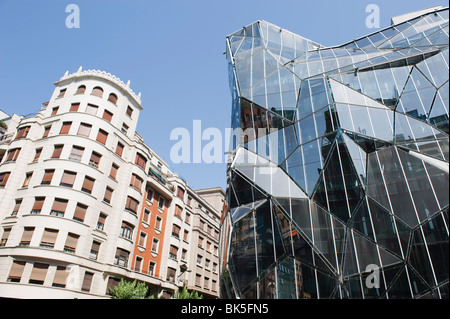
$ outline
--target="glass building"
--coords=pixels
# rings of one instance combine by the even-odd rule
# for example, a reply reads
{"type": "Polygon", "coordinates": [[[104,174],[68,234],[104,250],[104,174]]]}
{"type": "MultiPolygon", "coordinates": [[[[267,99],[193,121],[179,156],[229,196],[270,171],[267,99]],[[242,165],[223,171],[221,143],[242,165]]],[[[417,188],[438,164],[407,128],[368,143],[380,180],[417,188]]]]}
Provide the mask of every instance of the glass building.
{"type": "Polygon", "coordinates": [[[227,54],[232,102],[232,147],[227,171],[228,185],[227,190],[228,212],[223,218],[221,233],[221,297],[227,298],[448,298],[449,272],[448,238],[449,232],[449,9],[442,8],[397,23],[369,35],[339,46],[326,47],[264,21],[257,21],[227,37],[227,54]]]}

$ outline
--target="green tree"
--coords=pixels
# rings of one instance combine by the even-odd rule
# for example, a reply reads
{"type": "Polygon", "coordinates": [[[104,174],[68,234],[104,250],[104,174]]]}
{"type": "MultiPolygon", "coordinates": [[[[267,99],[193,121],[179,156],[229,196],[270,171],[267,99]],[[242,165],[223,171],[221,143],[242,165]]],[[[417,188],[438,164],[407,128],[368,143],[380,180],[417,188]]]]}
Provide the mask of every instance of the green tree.
{"type": "Polygon", "coordinates": [[[6,124],[5,122],[4,124],[4,122],[0,120],[0,128],[2,128],[6,130],[8,127],[6,124]]]}
{"type": "Polygon", "coordinates": [[[190,292],[188,291],[186,286],[185,285],[181,291],[180,290],[180,289],[176,291],[173,297],[175,299],[203,299],[203,296],[198,293],[198,292],[194,290],[190,292]]]}
{"type": "Polygon", "coordinates": [[[154,296],[147,297],[148,288],[144,282],[139,282],[136,280],[132,281],[127,281],[122,278],[119,284],[110,290],[113,295],[112,298],[115,299],[154,299],[154,296]]]}

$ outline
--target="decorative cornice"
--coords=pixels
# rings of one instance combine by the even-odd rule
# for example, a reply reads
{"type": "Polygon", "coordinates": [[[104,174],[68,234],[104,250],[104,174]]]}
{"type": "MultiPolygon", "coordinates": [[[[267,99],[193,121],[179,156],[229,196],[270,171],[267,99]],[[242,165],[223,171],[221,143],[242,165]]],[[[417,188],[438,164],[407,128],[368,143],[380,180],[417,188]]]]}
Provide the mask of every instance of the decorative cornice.
{"type": "Polygon", "coordinates": [[[126,84],[119,78],[112,74],[104,71],[98,70],[88,70],[82,71],[81,65],[77,71],[77,72],[69,74],[67,70],[62,77],[61,77],[59,81],[55,82],[55,84],[65,80],[82,76],[93,76],[108,80],[116,84],[126,92],[140,105],[141,103],[141,93],[136,94],[130,87],[130,80],[126,84]]]}

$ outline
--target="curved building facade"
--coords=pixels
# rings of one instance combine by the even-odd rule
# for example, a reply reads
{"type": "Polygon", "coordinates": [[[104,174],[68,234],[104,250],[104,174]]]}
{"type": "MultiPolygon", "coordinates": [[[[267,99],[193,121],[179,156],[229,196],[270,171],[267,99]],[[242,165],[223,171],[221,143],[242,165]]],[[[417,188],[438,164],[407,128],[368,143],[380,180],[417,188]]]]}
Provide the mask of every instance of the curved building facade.
{"type": "MultiPolygon", "coordinates": [[[[106,72],[94,70],[65,74],[56,84],[55,91],[43,109],[35,115],[21,118],[13,135],[0,146],[2,157],[0,164],[1,241],[0,246],[0,296],[16,298],[89,298],[108,297],[112,288],[122,279],[144,281],[150,287],[150,293],[168,299],[183,283],[207,296],[217,297],[218,286],[210,283],[218,283],[218,267],[214,272],[211,267],[201,278],[208,277],[208,285],[197,286],[187,275],[197,273],[195,262],[197,248],[191,249],[189,244],[197,233],[191,229],[202,219],[211,216],[208,224],[214,231],[209,242],[218,247],[219,213],[192,190],[185,181],[169,170],[166,162],[150,149],[136,131],[139,114],[142,110],[140,94],[135,94],[127,83],[106,72]],[[198,212],[186,204],[189,197],[206,208],[198,212]],[[186,215],[192,215],[190,222],[186,222],[186,215]]],[[[214,253],[211,247],[211,264],[218,264],[218,252],[214,253]]]]}
{"type": "Polygon", "coordinates": [[[394,18],[392,26],[339,46],[326,47],[264,21],[257,21],[227,37],[227,53],[232,104],[233,149],[228,168],[228,212],[221,227],[221,296],[229,298],[448,298],[449,269],[448,246],[449,100],[448,95],[449,9],[440,7],[394,18]]]}

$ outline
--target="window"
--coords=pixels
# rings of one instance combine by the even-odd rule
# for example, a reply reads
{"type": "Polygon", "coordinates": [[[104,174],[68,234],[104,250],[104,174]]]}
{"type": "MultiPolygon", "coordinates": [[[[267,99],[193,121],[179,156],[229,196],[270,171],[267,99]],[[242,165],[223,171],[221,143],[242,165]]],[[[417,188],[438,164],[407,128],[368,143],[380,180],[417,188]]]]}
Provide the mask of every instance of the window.
{"type": "Polygon", "coordinates": [[[55,107],[53,107],[52,110],[51,116],[52,116],[56,115],[59,109],[59,106],[55,107]]]}
{"type": "Polygon", "coordinates": [[[145,170],[145,168],[147,160],[142,154],[138,153],[136,153],[135,164],[139,166],[143,169],[145,170]]]}
{"type": "Polygon", "coordinates": [[[205,277],[204,282],[204,287],[205,289],[209,289],[209,278],[207,277],[205,277]]]}
{"type": "Polygon", "coordinates": [[[174,215],[180,219],[182,218],[182,209],[179,205],[175,205],[175,208],[174,215]]]}
{"type": "Polygon", "coordinates": [[[123,267],[127,267],[129,255],[130,253],[127,251],[123,249],[119,248],[117,248],[115,258],[115,265],[117,265],[123,267]]]}
{"type": "Polygon", "coordinates": [[[157,253],[159,246],[159,240],[157,238],[153,238],[151,251],[155,253],[157,253]]]}
{"type": "Polygon", "coordinates": [[[0,187],[2,187],[6,186],[6,184],[9,178],[10,174],[10,172],[3,172],[1,173],[0,174],[0,187]]]}
{"type": "Polygon", "coordinates": [[[23,246],[25,247],[29,246],[35,229],[34,227],[24,227],[24,231],[22,235],[21,242],[20,240],[19,246],[23,246]]]}
{"type": "Polygon", "coordinates": [[[55,198],[50,214],[50,215],[54,216],[63,217],[68,203],[68,200],[59,198],[55,198]]]}
{"type": "Polygon", "coordinates": [[[182,249],[181,259],[182,261],[186,261],[187,250],[186,249],[182,249]]]}
{"type": "Polygon", "coordinates": [[[62,126],[59,134],[61,135],[64,134],[69,134],[70,129],[72,124],[72,122],[63,122],[63,125],[62,126]]]}
{"type": "Polygon", "coordinates": [[[99,129],[98,134],[96,140],[104,145],[105,145],[107,140],[108,134],[107,132],[101,129],[99,129]]]}
{"type": "Polygon", "coordinates": [[[184,229],[183,241],[188,242],[189,236],[188,238],[189,234],[189,231],[185,230],[184,229]]]}
{"type": "Polygon", "coordinates": [[[84,123],[81,123],[78,130],[77,135],[82,136],[89,137],[92,126],[92,125],[84,123]]]}
{"type": "Polygon", "coordinates": [[[103,201],[109,204],[110,204],[113,191],[114,190],[109,187],[106,187],[104,196],[103,201]]]}
{"type": "Polygon", "coordinates": [[[172,260],[177,260],[178,249],[179,248],[173,245],[170,245],[169,254],[169,258],[174,259],[172,260]]]}
{"type": "Polygon", "coordinates": [[[211,242],[207,241],[206,245],[206,249],[209,253],[211,249],[211,242]]]}
{"type": "Polygon", "coordinates": [[[111,291],[114,287],[118,286],[120,282],[120,279],[116,278],[110,276],[108,279],[107,287],[106,291],[106,295],[112,295],[113,293],[111,291]]]}
{"type": "Polygon", "coordinates": [[[168,266],[167,272],[167,276],[166,280],[170,282],[175,282],[176,270],[176,269],[169,267],[168,266]]]}
{"type": "Polygon", "coordinates": [[[124,148],[124,145],[119,142],[118,142],[115,153],[120,156],[122,156],[124,148]]]}
{"type": "Polygon", "coordinates": [[[65,87],[65,89],[61,89],[58,96],[57,97],[57,98],[61,98],[64,97],[65,94],[67,90],[65,87]]]}
{"type": "Polygon", "coordinates": [[[8,154],[6,159],[6,163],[11,162],[12,162],[16,161],[18,157],[21,150],[20,148],[16,148],[8,151],[8,154]]]}
{"type": "Polygon", "coordinates": [[[90,289],[92,282],[94,274],[86,271],[84,277],[82,284],[81,290],[86,292],[90,292],[90,289]]]}
{"type": "Polygon", "coordinates": [[[16,135],[15,139],[26,138],[28,134],[31,127],[32,126],[25,126],[27,127],[23,127],[19,129],[16,135]]]}
{"type": "Polygon", "coordinates": [[[197,255],[197,265],[201,266],[202,262],[202,256],[201,255],[197,255]]]}
{"type": "Polygon", "coordinates": [[[20,207],[22,203],[22,198],[17,198],[19,199],[15,199],[15,205],[12,212],[11,216],[16,216],[18,214],[20,207]]]}
{"type": "Polygon", "coordinates": [[[185,217],[185,221],[188,225],[190,222],[190,217],[191,215],[187,212],[186,211],[185,217]]]}
{"type": "Polygon", "coordinates": [[[91,157],[89,163],[90,166],[98,168],[99,166],[100,160],[102,156],[102,155],[98,153],[93,151],[91,155],[91,157]]]}
{"type": "Polygon", "coordinates": [[[5,228],[4,227],[3,232],[0,242],[0,246],[5,246],[9,237],[10,231],[11,233],[11,228],[5,228]]]}
{"type": "Polygon", "coordinates": [[[81,222],[84,222],[85,217],[88,206],[85,205],[80,203],[77,203],[74,214],[73,219],[74,220],[81,222]]]}
{"type": "Polygon", "coordinates": [[[99,216],[97,223],[96,229],[97,228],[99,230],[104,230],[105,223],[106,221],[107,215],[103,213],[100,213],[99,216]]]}
{"type": "Polygon", "coordinates": [[[42,138],[48,137],[51,127],[52,126],[47,126],[44,128],[44,132],[42,138]]]}
{"type": "Polygon", "coordinates": [[[121,129],[121,130],[125,135],[128,131],[129,127],[127,124],[123,123],[121,129]]]}
{"type": "Polygon", "coordinates": [[[143,259],[142,257],[138,256],[137,255],[135,262],[134,272],[135,271],[139,272],[141,271],[141,267],[143,259]]]}
{"type": "Polygon", "coordinates": [[[179,186],[178,186],[177,190],[177,194],[176,196],[182,199],[184,199],[184,196],[185,190],[179,186]]]}
{"type": "Polygon", "coordinates": [[[122,221],[120,236],[127,239],[132,239],[132,235],[134,227],[134,226],[124,221],[122,221]]]}
{"type": "Polygon", "coordinates": [[[55,171],[54,169],[46,169],[42,180],[41,185],[47,185],[51,183],[53,176],[53,175],[55,171]]]}
{"type": "Polygon", "coordinates": [[[60,186],[68,187],[72,188],[76,177],[77,173],[68,171],[64,171],[61,179],[60,186]]]}
{"type": "Polygon", "coordinates": [[[119,166],[114,163],[113,163],[111,167],[110,174],[109,176],[113,179],[116,180],[117,174],[119,167],[119,166]]]}
{"type": "Polygon", "coordinates": [[[20,282],[26,263],[25,261],[20,261],[14,260],[7,280],[9,282],[20,282]]]}
{"type": "Polygon", "coordinates": [[[198,247],[202,249],[203,249],[203,242],[204,238],[200,236],[199,235],[198,242],[198,247]]]}
{"type": "Polygon", "coordinates": [[[158,205],[158,209],[163,210],[165,206],[165,198],[164,198],[161,196],[159,196],[158,205]]]}
{"type": "Polygon", "coordinates": [[[98,97],[102,97],[103,95],[103,89],[100,87],[95,87],[92,91],[91,95],[98,96],[98,97]]]}
{"type": "Polygon", "coordinates": [[[82,191],[87,193],[90,194],[92,193],[92,190],[94,185],[95,179],[92,178],[86,175],[81,189],[82,191]]]}
{"type": "Polygon", "coordinates": [[[103,116],[102,118],[109,122],[111,122],[113,115],[114,114],[107,110],[104,110],[103,116]]]}
{"type": "Polygon", "coordinates": [[[70,108],[69,112],[77,112],[79,108],[80,104],[81,103],[72,103],[70,108]]]}
{"type": "Polygon", "coordinates": [[[133,214],[137,214],[138,207],[139,203],[137,200],[130,196],[127,196],[126,207],[125,205],[125,210],[132,212],[133,214]]]}
{"type": "Polygon", "coordinates": [[[57,266],[55,273],[55,274],[52,285],[54,287],[65,288],[66,284],[66,281],[69,273],[64,266],[57,266]]]}
{"type": "Polygon", "coordinates": [[[148,187],[146,189],[146,199],[148,202],[152,202],[153,200],[154,193],[153,190],[148,187]]]}
{"type": "Polygon", "coordinates": [[[62,152],[63,148],[64,145],[56,145],[55,144],[53,153],[51,157],[53,159],[59,159],[62,152]]]}
{"type": "Polygon", "coordinates": [[[155,229],[157,230],[161,230],[161,228],[162,218],[158,216],[157,215],[155,222],[155,229]]]}
{"type": "Polygon", "coordinates": [[[133,110],[129,105],[127,108],[126,114],[130,117],[132,116],[133,110]]]}
{"type": "Polygon", "coordinates": [[[210,268],[210,260],[209,259],[205,259],[205,268],[208,269],[210,268]]]}
{"type": "Polygon", "coordinates": [[[89,257],[90,259],[97,260],[100,247],[101,243],[97,241],[93,241],[90,252],[89,257]]]}
{"type": "Polygon", "coordinates": [[[139,246],[144,247],[145,247],[146,243],[147,235],[146,233],[141,231],[140,234],[139,239],[139,243],[138,241],[139,246]]]}
{"type": "Polygon", "coordinates": [[[148,209],[144,209],[143,217],[142,221],[148,224],[150,221],[150,214],[151,214],[149,210],[148,209]]]}
{"type": "Polygon", "coordinates": [[[35,155],[33,161],[33,162],[37,162],[39,159],[42,152],[42,148],[38,148],[37,150],[36,148],[35,155]]]}
{"type": "Polygon", "coordinates": [[[108,98],[108,101],[113,102],[111,103],[117,104],[117,102],[118,98],[116,94],[112,93],[111,93],[108,98]]]}
{"type": "Polygon", "coordinates": [[[173,224],[172,231],[172,236],[178,239],[179,238],[179,234],[181,229],[178,225],[173,224]]]}
{"type": "Polygon", "coordinates": [[[187,205],[191,207],[192,199],[192,197],[188,196],[187,203],[187,205]]]}
{"type": "Polygon", "coordinates": [[[74,146],[73,145],[71,152],[68,159],[80,162],[81,161],[84,150],[84,147],[74,146]]]}
{"type": "Polygon", "coordinates": [[[45,197],[35,197],[35,201],[32,208],[31,213],[32,214],[40,214],[41,211],[45,200],[45,197]]]}
{"type": "Polygon", "coordinates": [[[137,175],[133,173],[131,177],[130,186],[131,186],[140,192],[142,187],[143,179],[137,175]]]}
{"type": "Polygon", "coordinates": [[[195,285],[199,287],[201,286],[201,276],[200,274],[196,274],[196,276],[195,285]]]}
{"type": "Polygon", "coordinates": [[[84,85],[80,85],[77,90],[75,94],[84,94],[86,89],[86,86],[84,85]]]}
{"type": "Polygon", "coordinates": [[[45,278],[46,277],[49,265],[48,264],[38,263],[34,263],[32,271],[29,279],[29,283],[34,284],[43,285],[45,278]]]}
{"type": "Polygon", "coordinates": [[[25,174],[27,175],[26,176],[24,182],[22,186],[23,188],[28,187],[29,184],[32,176],[33,174],[33,172],[29,172],[25,174]]]}
{"type": "Polygon", "coordinates": [[[44,231],[44,233],[41,240],[40,247],[45,248],[50,248],[50,249],[54,248],[55,242],[58,234],[58,230],[54,229],[45,228],[44,231]]]}
{"type": "Polygon", "coordinates": [[[87,106],[85,112],[85,113],[93,115],[96,115],[98,110],[98,106],[96,105],[91,104],[87,104],[87,106]]]}
{"type": "Polygon", "coordinates": [[[64,251],[70,253],[75,253],[78,240],[80,236],[76,234],[70,233],[68,233],[66,241],[64,248],[64,251]]]}
{"type": "Polygon", "coordinates": [[[150,262],[149,264],[148,275],[153,276],[154,276],[154,272],[156,264],[154,262],[150,262]]]}

